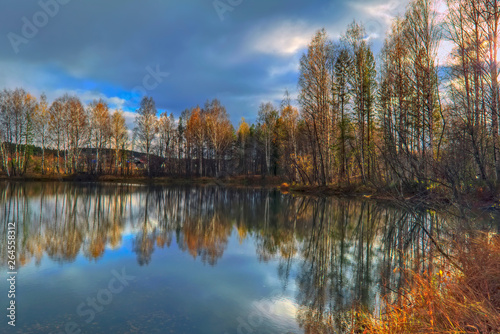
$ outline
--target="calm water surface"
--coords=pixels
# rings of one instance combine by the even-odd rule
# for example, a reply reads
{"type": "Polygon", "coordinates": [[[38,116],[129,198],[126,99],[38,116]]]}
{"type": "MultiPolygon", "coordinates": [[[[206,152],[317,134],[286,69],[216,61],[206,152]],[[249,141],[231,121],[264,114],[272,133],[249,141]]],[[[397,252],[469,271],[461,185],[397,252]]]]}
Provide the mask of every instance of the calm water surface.
{"type": "MultiPolygon", "coordinates": [[[[405,280],[395,268],[425,269],[433,255],[427,233],[442,238],[453,238],[455,220],[442,218],[432,212],[421,212],[418,216],[369,201],[298,197],[272,190],[207,187],[157,187],[55,183],[0,183],[0,208],[1,230],[0,250],[2,275],[7,276],[7,222],[16,222],[18,271],[16,291],[17,315],[16,328],[9,328],[3,314],[0,332],[18,333],[340,333],[349,329],[354,317],[352,309],[356,306],[377,312],[381,293],[398,290],[405,280]]],[[[3,278],[0,283],[2,310],[7,306],[8,283],[3,278]]]]}

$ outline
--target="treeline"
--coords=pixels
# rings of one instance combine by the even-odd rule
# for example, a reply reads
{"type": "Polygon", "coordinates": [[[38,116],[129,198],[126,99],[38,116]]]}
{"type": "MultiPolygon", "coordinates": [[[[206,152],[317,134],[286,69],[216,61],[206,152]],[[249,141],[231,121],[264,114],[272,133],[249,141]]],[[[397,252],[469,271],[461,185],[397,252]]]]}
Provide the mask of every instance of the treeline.
{"type": "MultiPolygon", "coordinates": [[[[278,173],[278,167],[270,165],[271,147],[275,128],[267,129],[265,124],[250,127],[243,119],[237,132],[232,125],[225,107],[216,99],[206,102],[203,108],[197,107],[183,111],[178,119],[164,112],[159,115],[153,98],[145,96],[136,112],[133,129],[127,128],[124,112],[120,110],[112,111],[103,99],[96,100],[85,106],[77,96],[64,95],[49,104],[44,94],[39,99],[20,88],[13,90],[6,89],[0,92],[0,134],[1,138],[0,149],[2,169],[8,176],[19,176],[31,171],[54,174],[112,174],[127,175],[138,171],[150,176],[221,176],[240,174],[278,173]]],[[[271,117],[276,121],[278,113],[270,103],[262,106],[262,117],[271,117]]]]}
{"type": "Polygon", "coordinates": [[[106,102],[100,99],[85,106],[77,96],[64,95],[49,104],[44,94],[38,99],[19,87],[13,90],[6,89],[0,92],[1,140],[0,150],[3,170],[8,176],[20,176],[31,170],[42,173],[71,174],[81,173],[94,174],[115,174],[126,175],[138,170],[150,176],[168,175],[173,176],[211,176],[281,174],[277,133],[280,115],[291,115],[297,119],[299,113],[291,105],[290,98],[280,111],[270,103],[262,104],[259,113],[259,124],[250,126],[242,119],[237,132],[232,125],[225,107],[216,99],[207,102],[202,108],[198,106],[184,110],[178,119],[164,112],[159,115],[153,98],[145,96],[136,112],[134,129],[127,129],[124,112],[120,110],[112,111],[106,102]]]}
{"type": "Polygon", "coordinates": [[[500,179],[500,160],[498,134],[498,33],[500,14],[497,1],[459,0],[450,0],[446,2],[448,8],[446,18],[440,21],[433,0],[416,0],[411,3],[405,15],[394,22],[381,56],[378,96],[379,130],[381,141],[379,154],[383,159],[384,179],[424,191],[439,184],[450,189],[456,197],[464,193],[487,190],[495,193],[500,179]],[[436,60],[439,42],[444,39],[450,41],[454,45],[446,66],[439,68],[436,60]],[[444,75],[437,75],[440,70],[444,75]]]}
{"type": "Polygon", "coordinates": [[[303,182],[317,185],[359,183],[391,188],[395,191],[425,193],[436,187],[458,197],[465,193],[477,192],[488,197],[497,192],[500,179],[500,164],[498,112],[499,104],[498,67],[498,33],[500,14],[497,1],[447,0],[446,16],[437,10],[438,3],[432,0],[413,0],[408,6],[405,14],[395,19],[385,41],[377,66],[369,42],[369,37],[361,24],[353,23],[338,41],[330,41],[323,29],[315,35],[300,63],[299,94],[300,115],[297,128],[304,139],[296,157],[297,170],[303,182]],[[447,66],[439,65],[437,56],[440,44],[444,39],[452,43],[453,49],[447,60],[447,66]]]}
{"type": "Polygon", "coordinates": [[[41,147],[41,173],[47,170],[45,149],[55,149],[50,168],[57,173],[123,173],[125,164],[131,161],[129,148],[144,153],[144,172],[149,175],[219,176],[228,175],[278,175],[289,181],[310,185],[363,184],[403,191],[425,192],[439,185],[458,195],[480,187],[494,191],[500,178],[500,161],[498,113],[499,104],[497,51],[500,12],[496,1],[449,0],[447,18],[440,19],[433,0],[412,0],[404,15],[394,20],[377,64],[370,45],[370,39],[362,25],[354,22],[338,40],[330,40],[324,30],[316,32],[300,62],[298,109],[286,93],[280,106],[265,102],[259,107],[257,123],[249,126],[243,119],[237,129],[233,128],[225,108],[218,100],[209,101],[203,106],[185,110],[177,119],[166,113],[158,115],[153,98],[144,97],[138,110],[133,131],[128,131],[122,111],[111,112],[105,102],[100,99],[85,107],[77,97],[66,95],[49,104],[44,96],[37,99],[21,89],[3,91],[0,95],[0,128],[2,168],[8,175],[19,175],[26,172],[34,145],[41,147]],[[439,66],[437,60],[439,44],[445,38],[454,44],[448,67],[439,66]]]}

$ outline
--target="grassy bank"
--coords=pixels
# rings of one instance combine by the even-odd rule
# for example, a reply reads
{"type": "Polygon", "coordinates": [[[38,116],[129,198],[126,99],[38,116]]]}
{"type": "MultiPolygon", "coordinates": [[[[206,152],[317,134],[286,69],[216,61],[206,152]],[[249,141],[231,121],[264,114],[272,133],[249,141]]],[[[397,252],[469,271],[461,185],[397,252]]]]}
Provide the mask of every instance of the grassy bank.
{"type": "Polygon", "coordinates": [[[398,300],[393,302],[386,301],[385,306],[380,313],[376,315],[366,314],[361,324],[360,332],[385,334],[386,333],[500,333],[500,238],[496,235],[481,235],[483,236],[461,240],[454,243],[455,251],[452,257],[435,267],[435,272],[428,272],[420,273],[410,272],[407,287],[398,300]]]}
{"type": "Polygon", "coordinates": [[[358,184],[352,184],[347,186],[331,185],[333,186],[314,186],[292,185],[287,188],[291,193],[313,196],[359,197],[373,199],[379,201],[385,201],[410,206],[413,208],[423,207],[421,208],[445,209],[451,206],[458,207],[469,210],[477,210],[500,211],[500,191],[494,192],[487,192],[482,188],[457,196],[447,189],[443,189],[443,187],[437,187],[423,192],[407,190],[402,193],[397,189],[385,187],[380,187],[358,184]]]}

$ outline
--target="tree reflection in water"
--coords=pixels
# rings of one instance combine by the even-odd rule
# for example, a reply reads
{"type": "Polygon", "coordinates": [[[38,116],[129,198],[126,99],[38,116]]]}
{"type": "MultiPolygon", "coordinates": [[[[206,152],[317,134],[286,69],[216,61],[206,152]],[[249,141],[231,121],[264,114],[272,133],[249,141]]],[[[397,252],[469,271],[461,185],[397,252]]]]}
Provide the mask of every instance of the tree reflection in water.
{"type": "Polygon", "coordinates": [[[297,320],[306,333],[339,333],[349,331],[356,318],[358,308],[376,310],[380,303],[380,295],[393,291],[396,299],[405,281],[404,268],[416,271],[432,270],[432,265],[439,256],[428,235],[442,243],[442,249],[447,249],[444,241],[453,239],[457,224],[463,224],[457,219],[427,211],[411,213],[369,201],[303,197],[282,194],[274,190],[223,188],[213,186],[164,188],[127,185],[78,185],[67,183],[4,183],[0,190],[0,218],[3,223],[0,250],[2,265],[6,265],[7,222],[16,220],[18,232],[18,261],[22,266],[33,260],[39,265],[44,256],[61,263],[74,261],[80,253],[91,261],[98,261],[108,249],[120,249],[124,235],[132,235],[134,249],[139,265],[149,265],[155,248],[170,248],[174,239],[179,249],[213,267],[223,255],[232,234],[235,233],[240,243],[249,238],[255,243],[258,257],[261,261],[279,260],[278,273],[284,290],[290,282],[292,268],[298,268],[294,277],[297,288],[296,301],[298,305],[297,320]]]}

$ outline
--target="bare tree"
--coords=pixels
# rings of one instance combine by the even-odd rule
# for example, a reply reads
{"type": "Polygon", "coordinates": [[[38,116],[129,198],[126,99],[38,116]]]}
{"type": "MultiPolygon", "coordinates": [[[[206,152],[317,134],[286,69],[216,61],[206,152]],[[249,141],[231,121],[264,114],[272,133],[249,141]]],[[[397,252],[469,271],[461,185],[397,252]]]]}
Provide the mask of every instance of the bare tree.
{"type": "Polygon", "coordinates": [[[39,101],[35,112],[34,117],[35,140],[38,145],[40,145],[42,153],[41,162],[41,173],[45,175],[45,151],[49,143],[49,128],[50,117],[49,106],[45,94],[42,94],[39,101]]]}
{"type": "Polygon", "coordinates": [[[203,161],[205,148],[207,140],[207,125],[206,112],[202,110],[197,106],[191,110],[189,119],[187,120],[186,129],[186,138],[193,150],[194,154],[198,155],[198,175],[203,176],[203,161]]]}
{"type": "Polygon", "coordinates": [[[103,148],[104,149],[109,142],[110,134],[110,129],[111,119],[108,104],[101,99],[95,100],[90,104],[89,110],[89,114],[91,127],[91,141],[92,147],[96,149],[96,158],[95,173],[100,173],[100,162],[103,148]]]}
{"type": "Polygon", "coordinates": [[[228,150],[231,146],[234,138],[234,130],[229,118],[225,107],[221,104],[219,100],[215,99],[210,102],[207,101],[204,109],[206,113],[206,130],[209,147],[211,148],[215,162],[215,175],[217,178],[220,174],[221,168],[221,162],[224,157],[225,161],[225,156],[228,150]]]}
{"type": "Polygon", "coordinates": [[[272,164],[271,158],[273,151],[273,142],[275,138],[276,134],[278,117],[279,117],[278,111],[272,103],[268,102],[269,103],[262,103],[259,108],[258,117],[260,136],[264,147],[265,163],[265,169],[267,174],[271,174],[271,170],[272,164]]]}
{"type": "Polygon", "coordinates": [[[148,175],[151,176],[151,165],[150,156],[154,141],[158,132],[157,121],[157,112],[155,103],[152,97],[144,97],[141,102],[140,108],[137,111],[137,116],[135,120],[134,138],[137,146],[147,155],[147,167],[148,175]]]}
{"type": "Polygon", "coordinates": [[[353,109],[356,114],[357,145],[356,149],[357,157],[363,183],[370,179],[374,162],[375,153],[372,141],[374,128],[374,98],[376,86],[375,76],[376,76],[374,57],[370,47],[365,38],[366,33],[363,25],[354,22],[349,26],[344,38],[344,40],[348,47],[351,60],[348,80],[350,87],[353,100],[353,109]]]}
{"type": "Polygon", "coordinates": [[[331,157],[331,146],[333,142],[332,132],[333,114],[331,107],[331,94],[332,78],[330,70],[331,44],[324,29],[318,31],[309,45],[307,53],[302,56],[300,63],[300,71],[299,84],[300,90],[299,101],[303,118],[307,127],[310,140],[315,180],[321,185],[326,185],[329,181],[329,176],[331,157]]]}
{"type": "Polygon", "coordinates": [[[78,167],[79,159],[82,149],[89,143],[90,137],[89,119],[84,107],[78,97],[72,96],[65,102],[68,109],[67,118],[67,126],[69,142],[69,146],[71,165],[74,173],[78,172],[78,167]]]}
{"type": "Polygon", "coordinates": [[[51,142],[55,145],[57,157],[55,165],[58,175],[61,171],[60,160],[60,156],[61,148],[64,147],[64,135],[66,127],[65,120],[65,98],[61,97],[53,101],[50,107],[49,112],[50,117],[49,122],[49,133],[51,142]]]}
{"type": "MultiPolygon", "coordinates": [[[[111,124],[110,135],[112,147],[115,152],[115,161],[114,165],[115,173],[116,175],[118,172],[118,166],[120,159],[120,152],[124,150],[127,144],[128,140],[128,131],[126,125],[124,116],[122,110],[116,110],[111,117],[111,124]]],[[[123,170],[123,160],[122,163],[122,172],[123,170]]]]}

